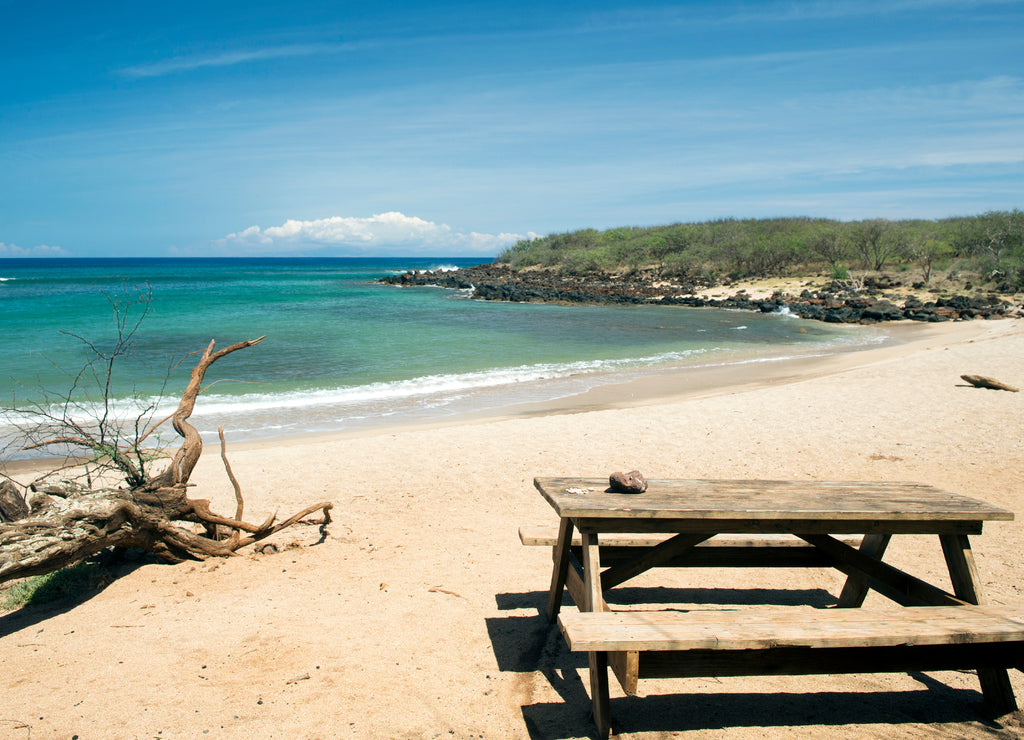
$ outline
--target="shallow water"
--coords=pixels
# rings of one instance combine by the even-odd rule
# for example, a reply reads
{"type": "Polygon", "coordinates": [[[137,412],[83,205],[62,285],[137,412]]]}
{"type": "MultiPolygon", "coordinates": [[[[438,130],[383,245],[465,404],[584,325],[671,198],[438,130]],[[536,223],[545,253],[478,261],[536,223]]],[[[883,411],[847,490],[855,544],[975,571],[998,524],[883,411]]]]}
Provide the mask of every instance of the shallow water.
{"type": "MultiPolygon", "coordinates": [[[[777,314],[651,306],[569,306],[472,301],[466,292],[425,287],[402,288],[374,283],[379,276],[408,269],[456,268],[478,263],[479,259],[272,259],[2,260],[0,264],[0,324],[5,347],[0,357],[0,400],[15,408],[42,397],[40,389],[65,393],[88,357],[85,340],[107,353],[116,335],[114,303],[143,292],[146,302],[129,304],[122,314],[129,329],[141,318],[129,355],[118,359],[111,394],[125,409],[128,398],[142,399],[157,418],[175,405],[195,360],[188,353],[200,351],[214,338],[218,346],[266,335],[261,345],[227,356],[211,368],[207,381],[221,380],[201,397],[192,421],[208,436],[223,424],[232,439],[256,439],[437,418],[571,395],[633,375],[677,365],[706,366],[825,354],[879,341],[884,332],[857,327],[820,324],[777,314]]],[[[82,383],[82,405],[93,410],[104,394],[82,383]]]]}

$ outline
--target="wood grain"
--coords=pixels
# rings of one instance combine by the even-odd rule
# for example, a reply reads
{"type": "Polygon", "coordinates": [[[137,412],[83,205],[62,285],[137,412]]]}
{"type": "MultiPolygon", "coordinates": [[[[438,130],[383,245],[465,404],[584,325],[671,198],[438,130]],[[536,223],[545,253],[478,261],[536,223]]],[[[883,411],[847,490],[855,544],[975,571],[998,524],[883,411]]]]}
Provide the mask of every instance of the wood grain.
{"type": "Polygon", "coordinates": [[[897,482],[722,480],[681,479],[649,481],[648,490],[641,494],[620,494],[608,492],[606,480],[595,478],[535,478],[534,485],[560,516],[578,519],[685,519],[698,525],[704,520],[708,531],[728,531],[715,526],[723,521],[758,523],[785,522],[799,528],[799,522],[829,521],[898,522],[974,522],[1014,519],[1013,512],[988,503],[919,483],[897,482]]]}
{"type": "Polygon", "coordinates": [[[915,607],[887,610],[851,609],[815,609],[808,607],[767,607],[754,609],[677,612],[620,612],[565,613],[559,616],[559,624],[572,651],[674,651],[697,650],[760,650],[784,647],[827,648],[912,645],[965,644],[1024,641],[1024,606],[955,606],[951,607],[915,607]]]}

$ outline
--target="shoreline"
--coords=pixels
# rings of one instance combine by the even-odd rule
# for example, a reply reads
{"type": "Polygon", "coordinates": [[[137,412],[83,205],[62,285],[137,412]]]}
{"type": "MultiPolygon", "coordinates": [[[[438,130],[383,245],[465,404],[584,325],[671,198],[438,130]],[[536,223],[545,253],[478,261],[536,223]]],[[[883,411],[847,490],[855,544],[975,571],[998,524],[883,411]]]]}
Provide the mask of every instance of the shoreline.
{"type": "MultiPolygon", "coordinates": [[[[907,321],[887,323],[884,328],[889,337],[879,345],[856,345],[807,356],[773,358],[702,365],[680,365],[634,371],[610,371],[604,374],[607,382],[597,383],[582,391],[539,401],[513,402],[479,410],[458,412],[446,417],[415,419],[338,430],[298,432],[263,438],[230,441],[231,428],[226,428],[228,453],[313,444],[327,444],[346,440],[390,436],[410,432],[478,425],[513,419],[526,419],[648,406],[725,395],[841,373],[911,353],[926,343],[973,341],[1014,331],[1002,321],[977,320],[942,324],[907,321]]],[[[13,476],[37,474],[48,469],[47,465],[63,459],[60,455],[7,461],[4,469],[13,476]]],[[[208,454],[220,444],[204,438],[204,449],[208,454]]],[[[177,444],[167,447],[173,452],[177,444]]]]}
{"type": "MultiPolygon", "coordinates": [[[[911,321],[903,328],[834,327],[822,330],[819,338],[806,343],[807,331],[795,317],[774,316],[741,317],[747,312],[722,308],[708,315],[735,317],[736,324],[764,324],[780,326],[779,339],[748,343],[711,342],[695,350],[686,346],[701,334],[684,335],[674,360],[643,355],[636,361],[622,358],[582,362],[578,368],[570,362],[540,368],[536,375],[530,366],[511,368],[512,373],[502,373],[503,367],[478,373],[506,375],[495,383],[450,385],[439,390],[427,388],[388,400],[384,395],[363,409],[346,401],[322,400],[293,405],[286,403],[234,410],[229,399],[200,396],[191,419],[207,445],[218,445],[216,428],[223,425],[230,447],[341,435],[358,436],[404,429],[477,422],[509,416],[555,414],[579,404],[593,409],[591,398],[616,397],[619,387],[643,388],[664,377],[674,377],[686,387],[707,388],[747,376],[771,372],[772,365],[784,367],[795,360],[856,352],[914,331],[911,321]],[[514,377],[519,370],[528,371],[521,377],[514,377]]],[[[7,461],[8,470],[32,470],[64,456],[37,451],[7,461]]],[[[179,443],[166,424],[160,437],[172,451],[179,443]]],[[[178,400],[170,394],[162,400],[166,407],[158,416],[168,416],[178,400]]],[[[700,309],[666,308],[667,313],[681,312],[694,316],[704,314],[700,309]]],[[[459,374],[450,377],[461,383],[459,374]]],[[[432,381],[433,375],[418,380],[432,381]]]]}
{"type": "MultiPolygon", "coordinates": [[[[718,395],[801,380],[819,375],[840,373],[901,351],[912,351],[916,343],[934,341],[962,341],[966,338],[999,332],[998,325],[980,321],[949,324],[923,324],[912,320],[885,324],[889,338],[878,345],[856,345],[809,356],[760,359],[707,365],[682,365],[631,371],[609,371],[603,374],[609,380],[582,391],[541,401],[514,402],[480,410],[458,412],[450,416],[416,420],[410,419],[371,426],[329,431],[309,431],[231,442],[229,428],[224,430],[229,436],[228,450],[248,450],[287,445],[396,434],[409,431],[481,424],[513,418],[528,418],[632,407],[718,395]],[[989,331],[980,330],[979,324],[992,327],[989,331]]],[[[63,459],[60,455],[8,461],[7,470],[19,472],[41,470],[47,462],[63,459]]],[[[213,448],[215,444],[204,438],[204,448],[213,448]]]]}
{"type": "Polygon", "coordinates": [[[284,445],[311,443],[326,443],[348,439],[395,435],[410,432],[480,425],[516,419],[528,419],[645,407],[732,394],[845,373],[877,363],[895,361],[935,343],[956,343],[980,341],[1013,333],[1024,326],[1020,320],[1000,321],[976,321],[924,325],[910,320],[885,325],[893,340],[874,346],[857,346],[812,356],[698,366],[683,366],[645,370],[639,373],[616,371],[611,376],[640,375],[600,385],[582,392],[537,402],[514,403],[442,419],[408,421],[366,428],[302,434],[230,444],[229,449],[262,449],[284,445]]]}

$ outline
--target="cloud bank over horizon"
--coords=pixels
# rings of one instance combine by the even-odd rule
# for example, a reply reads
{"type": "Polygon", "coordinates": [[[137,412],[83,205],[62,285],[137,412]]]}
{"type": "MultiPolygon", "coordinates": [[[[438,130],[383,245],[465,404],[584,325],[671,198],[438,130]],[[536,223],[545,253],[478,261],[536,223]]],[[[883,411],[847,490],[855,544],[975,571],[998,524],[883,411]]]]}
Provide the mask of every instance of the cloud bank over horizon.
{"type": "Polygon", "coordinates": [[[473,232],[460,234],[449,226],[394,211],[390,211],[366,217],[348,217],[334,216],[312,220],[287,219],[282,225],[264,228],[254,225],[214,241],[213,246],[220,253],[233,256],[278,254],[289,255],[330,252],[339,256],[393,255],[398,256],[428,255],[435,256],[494,256],[503,249],[524,238],[535,238],[540,235],[530,232],[525,235],[508,233],[492,234],[473,232]]]}
{"type": "Polygon", "coordinates": [[[12,244],[0,242],[0,258],[16,258],[21,257],[25,258],[48,257],[64,257],[69,256],[68,252],[59,246],[43,245],[39,245],[29,248],[25,248],[12,244]]]}

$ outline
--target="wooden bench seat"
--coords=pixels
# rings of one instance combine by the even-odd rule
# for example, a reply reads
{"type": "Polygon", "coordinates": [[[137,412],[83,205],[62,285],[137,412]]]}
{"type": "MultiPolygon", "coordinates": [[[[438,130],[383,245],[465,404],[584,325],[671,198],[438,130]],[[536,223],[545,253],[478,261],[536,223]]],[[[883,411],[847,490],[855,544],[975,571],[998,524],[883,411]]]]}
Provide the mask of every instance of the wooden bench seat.
{"type": "MultiPolygon", "coordinates": [[[[808,543],[792,535],[778,534],[745,535],[718,535],[699,544],[690,551],[665,563],[670,567],[829,567],[833,565],[832,560],[808,543]]],[[[602,533],[600,537],[602,565],[611,567],[636,557],[638,548],[650,548],[672,538],[672,534],[615,533],[611,534],[602,533]]],[[[555,547],[558,537],[558,529],[554,527],[519,527],[519,537],[523,545],[555,547]]],[[[837,540],[854,547],[860,546],[862,537],[842,537],[837,540]]],[[[576,550],[583,545],[580,532],[574,532],[571,546],[576,550]]]]}
{"type": "Polygon", "coordinates": [[[1005,668],[1024,667],[1024,606],[969,606],[903,607],[883,610],[795,607],[760,607],[752,609],[692,611],[573,612],[560,614],[558,622],[571,650],[591,653],[591,686],[595,720],[603,737],[610,731],[607,668],[609,664],[627,695],[636,695],[638,678],[824,674],[966,669],[979,669],[986,700],[1001,714],[1017,709],[1011,686],[1005,678],[1005,668]]]}

